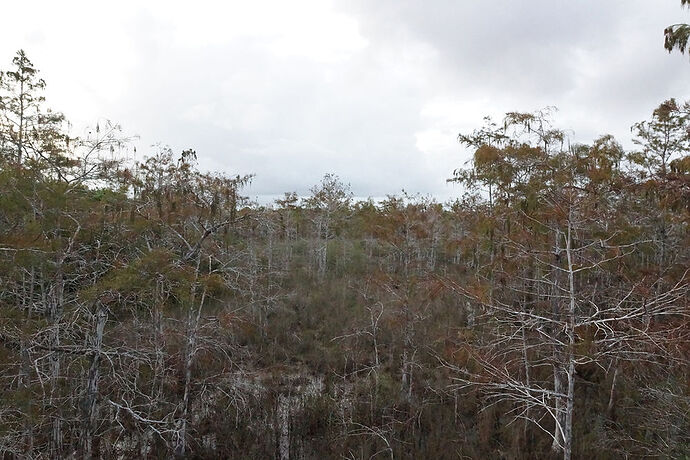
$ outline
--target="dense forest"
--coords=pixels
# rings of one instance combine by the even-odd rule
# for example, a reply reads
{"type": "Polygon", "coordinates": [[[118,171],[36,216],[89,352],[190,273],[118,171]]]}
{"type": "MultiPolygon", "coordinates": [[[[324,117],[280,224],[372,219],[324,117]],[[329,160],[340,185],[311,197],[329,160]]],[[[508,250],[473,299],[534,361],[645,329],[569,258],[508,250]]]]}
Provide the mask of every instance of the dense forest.
{"type": "Polygon", "coordinates": [[[666,100],[632,128],[637,148],[626,152],[612,136],[603,136],[586,145],[572,144],[565,132],[552,125],[552,110],[508,114],[500,121],[485,120],[474,132],[459,134],[458,141],[474,153],[471,162],[447,175],[459,185],[459,199],[448,204],[406,193],[379,201],[355,201],[347,183],[330,173],[304,197],[291,193],[267,206],[247,201],[242,191],[253,177],[201,171],[194,149],[177,152],[161,147],[139,161],[128,159],[131,142],[114,123],[99,123],[81,137],[73,136],[62,113],[48,109],[43,96],[45,82],[21,50],[0,80],[0,458],[277,458],[281,459],[460,458],[690,458],[690,104],[666,100]]]}

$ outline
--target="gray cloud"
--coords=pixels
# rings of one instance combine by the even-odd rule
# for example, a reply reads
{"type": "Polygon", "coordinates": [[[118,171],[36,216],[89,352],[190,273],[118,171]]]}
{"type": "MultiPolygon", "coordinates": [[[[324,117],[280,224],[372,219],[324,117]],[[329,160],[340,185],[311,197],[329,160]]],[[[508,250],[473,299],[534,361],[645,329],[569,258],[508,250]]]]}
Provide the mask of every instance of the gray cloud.
{"type": "Polygon", "coordinates": [[[456,133],[477,127],[485,113],[497,116],[508,110],[532,110],[551,104],[561,108],[556,118],[562,127],[574,129],[576,140],[588,141],[598,134],[613,133],[629,146],[629,124],[647,117],[656,104],[669,97],[687,98],[688,58],[664,53],[661,32],[667,24],[690,19],[677,2],[536,0],[523,2],[377,0],[266,2],[202,2],[186,5],[175,1],[145,6],[134,1],[108,7],[80,1],[72,10],[41,2],[12,6],[14,16],[33,12],[34,22],[0,30],[0,50],[6,64],[15,50],[23,46],[48,79],[53,104],[81,124],[100,116],[116,119],[130,132],[141,134],[140,152],[159,140],[177,149],[196,148],[204,168],[257,175],[249,193],[270,195],[295,190],[304,194],[325,172],[335,172],[352,185],[354,194],[379,196],[404,189],[445,197],[457,192],[444,181],[468,156],[455,142],[456,133]]]}

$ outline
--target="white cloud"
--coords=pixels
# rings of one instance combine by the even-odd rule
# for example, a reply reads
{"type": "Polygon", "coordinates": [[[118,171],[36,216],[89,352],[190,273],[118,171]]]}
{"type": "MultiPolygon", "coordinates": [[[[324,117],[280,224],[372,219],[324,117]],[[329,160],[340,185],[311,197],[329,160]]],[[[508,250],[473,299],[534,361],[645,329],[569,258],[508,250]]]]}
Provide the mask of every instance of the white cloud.
{"type": "Polygon", "coordinates": [[[573,129],[579,142],[605,132],[629,139],[629,124],[646,117],[657,103],[668,97],[687,98],[688,58],[664,53],[660,33],[667,24],[688,19],[676,2],[570,0],[494,1],[347,0],[157,1],[119,3],[32,1],[3,4],[4,23],[0,33],[0,67],[6,68],[17,48],[25,48],[48,82],[50,105],[65,112],[78,125],[108,116],[140,136],[139,152],[155,142],[169,143],[174,149],[197,148],[203,167],[231,172],[257,172],[252,194],[278,194],[290,190],[305,192],[326,172],[335,172],[352,185],[355,194],[381,196],[404,189],[445,196],[455,192],[444,182],[454,168],[462,165],[468,154],[456,144],[456,135],[481,125],[484,114],[498,118],[507,110],[532,110],[556,104],[560,126],[573,129]]]}

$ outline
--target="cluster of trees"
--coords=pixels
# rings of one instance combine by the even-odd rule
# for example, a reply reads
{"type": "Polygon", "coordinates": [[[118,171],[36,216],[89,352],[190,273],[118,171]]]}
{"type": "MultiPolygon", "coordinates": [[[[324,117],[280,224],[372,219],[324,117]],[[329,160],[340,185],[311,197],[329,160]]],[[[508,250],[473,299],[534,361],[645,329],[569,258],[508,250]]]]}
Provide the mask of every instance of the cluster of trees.
{"type": "Polygon", "coordinates": [[[570,145],[565,133],[550,125],[550,111],[508,114],[500,125],[488,119],[483,127],[458,139],[475,151],[470,164],[452,175],[467,193],[446,206],[421,196],[392,196],[381,202],[354,201],[349,186],[330,174],[303,199],[290,192],[269,207],[250,203],[240,193],[251,177],[201,172],[193,149],[176,154],[165,147],[141,162],[124,161],[128,141],[116,124],[100,123],[82,137],[73,137],[63,115],[45,108],[43,80],[23,52],[17,53],[11,71],[0,73],[0,455],[4,458],[434,458],[655,457],[678,458],[690,455],[690,304],[690,105],[668,100],[655,109],[650,119],[633,126],[638,149],[628,153],[609,135],[586,145],[570,145]]]}
{"type": "MultiPolygon", "coordinates": [[[[578,385],[608,385],[607,418],[616,422],[617,396],[621,372],[626,372],[626,383],[642,391],[651,391],[687,402],[686,396],[674,392],[686,382],[688,349],[682,337],[687,333],[689,275],[687,214],[688,206],[688,156],[669,161],[673,155],[688,151],[688,105],[680,107],[671,99],[655,110],[651,120],[633,126],[641,150],[627,155],[611,136],[600,137],[591,145],[566,146],[563,132],[551,128],[544,112],[531,114],[509,113],[498,130],[492,123],[468,136],[460,135],[461,142],[476,148],[473,169],[457,171],[455,179],[471,186],[481,184],[489,189],[488,201],[481,204],[487,232],[486,265],[476,272],[474,281],[462,280],[455,289],[484,309],[480,343],[468,342],[460,361],[450,363],[460,387],[477,387],[491,402],[507,404],[515,420],[526,420],[552,436],[554,450],[562,450],[566,459],[572,458],[575,418],[593,410],[593,402],[579,397],[578,385]]],[[[617,433],[609,438],[618,440],[621,454],[628,452],[624,447],[637,440],[632,433],[617,433]]],[[[673,434],[662,437],[664,443],[687,453],[687,439],[678,441],[673,434]]],[[[676,420],[664,419],[670,429],[685,430],[687,416],[676,420]]],[[[659,422],[658,414],[650,421],[636,420],[637,427],[659,422]]]]}

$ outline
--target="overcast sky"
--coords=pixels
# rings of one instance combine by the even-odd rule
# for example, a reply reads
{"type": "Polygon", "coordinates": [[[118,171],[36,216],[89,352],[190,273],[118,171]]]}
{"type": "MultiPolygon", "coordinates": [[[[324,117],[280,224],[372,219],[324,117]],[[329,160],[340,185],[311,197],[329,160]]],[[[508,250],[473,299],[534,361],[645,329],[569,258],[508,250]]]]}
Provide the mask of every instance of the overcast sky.
{"type": "Polygon", "coordinates": [[[105,118],[121,123],[127,134],[137,134],[139,153],[152,152],[151,144],[164,143],[176,150],[195,148],[204,169],[256,174],[249,195],[272,195],[290,191],[305,193],[328,171],[338,174],[358,196],[383,196],[404,190],[434,195],[443,200],[460,192],[444,181],[470,155],[457,144],[456,135],[480,126],[484,115],[499,117],[506,111],[531,111],[547,106],[557,106],[557,126],[573,130],[574,141],[588,142],[600,134],[611,133],[630,148],[630,124],[647,118],[657,104],[670,97],[690,98],[690,63],[687,57],[663,50],[663,28],[671,23],[690,22],[690,11],[680,9],[680,0],[370,0],[118,1],[52,1],[4,2],[0,41],[0,68],[7,69],[16,50],[23,47],[48,83],[49,106],[64,112],[78,129],[105,118]]]}

